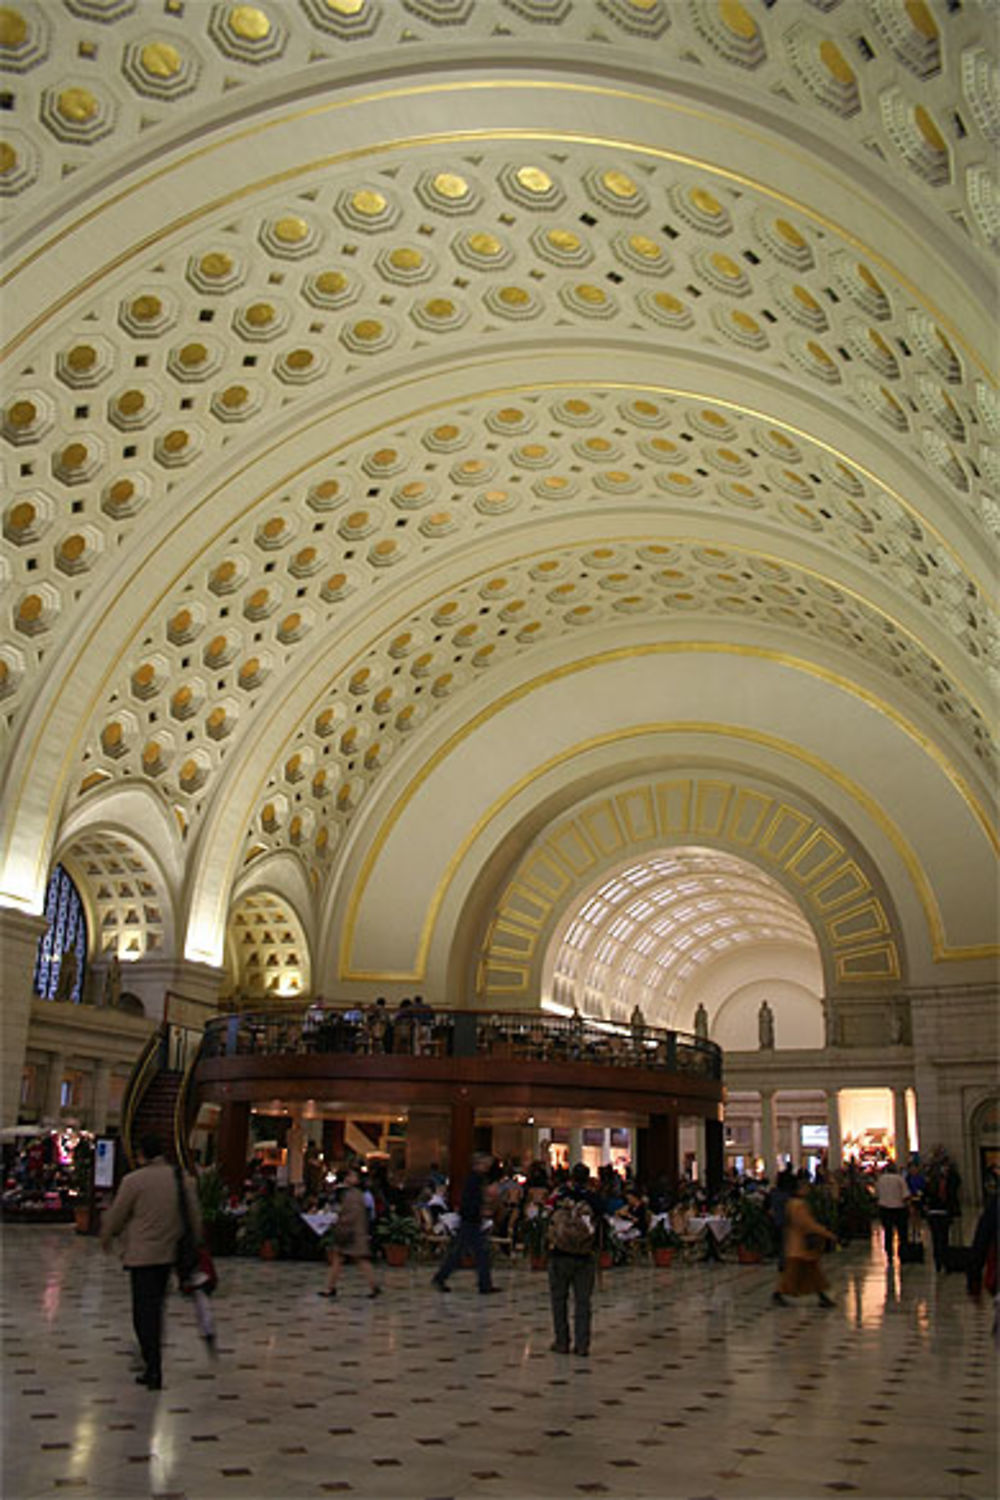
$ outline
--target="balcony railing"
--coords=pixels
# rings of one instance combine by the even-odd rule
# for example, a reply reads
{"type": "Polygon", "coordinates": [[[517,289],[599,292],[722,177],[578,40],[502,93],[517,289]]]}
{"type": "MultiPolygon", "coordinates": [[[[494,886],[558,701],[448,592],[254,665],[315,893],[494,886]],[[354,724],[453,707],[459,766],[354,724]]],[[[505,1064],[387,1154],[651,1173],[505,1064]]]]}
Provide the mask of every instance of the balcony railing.
{"type": "Polygon", "coordinates": [[[722,1052],[716,1044],[691,1034],[648,1026],[638,1027],[540,1012],[432,1011],[409,1016],[396,1010],[377,1018],[371,1009],[349,1008],[314,1009],[301,1016],[278,1011],[239,1012],[213,1019],[207,1024],[202,1058],[322,1054],[514,1059],[552,1063],[583,1063],[611,1067],[639,1068],[722,1080],[722,1052]]]}

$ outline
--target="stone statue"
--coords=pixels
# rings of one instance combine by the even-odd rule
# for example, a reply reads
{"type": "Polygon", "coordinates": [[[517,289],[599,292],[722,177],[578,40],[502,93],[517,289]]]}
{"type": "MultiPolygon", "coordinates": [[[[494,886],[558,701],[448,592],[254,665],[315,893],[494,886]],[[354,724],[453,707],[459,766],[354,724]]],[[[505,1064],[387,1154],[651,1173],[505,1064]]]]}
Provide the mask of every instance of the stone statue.
{"type": "Polygon", "coordinates": [[[760,1048],[769,1050],[774,1048],[775,1042],[774,1015],[768,1000],[764,1000],[760,1006],[758,1014],[759,1044],[760,1048]]]}
{"type": "Polygon", "coordinates": [[[69,1002],[73,1000],[73,994],[78,975],[79,966],[75,947],[64,951],[61,957],[59,970],[55,992],[53,997],[56,1001],[69,1002]]]}
{"type": "Polygon", "coordinates": [[[694,1030],[696,1037],[703,1040],[707,1040],[709,1036],[709,1024],[707,1011],[703,1003],[699,1003],[694,1016],[694,1030]]]}
{"type": "Polygon", "coordinates": [[[122,990],[122,978],[120,961],[117,953],[113,953],[107,969],[104,982],[103,1001],[106,1008],[119,1008],[122,990]]]}
{"type": "Polygon", "coordinates": [[[894,997],[890,1004],[889,1018],[890,1040],[891,1045],[907,1045],[909,1041],[909,1018],[907,1001],[901,997],[894,997]]]}

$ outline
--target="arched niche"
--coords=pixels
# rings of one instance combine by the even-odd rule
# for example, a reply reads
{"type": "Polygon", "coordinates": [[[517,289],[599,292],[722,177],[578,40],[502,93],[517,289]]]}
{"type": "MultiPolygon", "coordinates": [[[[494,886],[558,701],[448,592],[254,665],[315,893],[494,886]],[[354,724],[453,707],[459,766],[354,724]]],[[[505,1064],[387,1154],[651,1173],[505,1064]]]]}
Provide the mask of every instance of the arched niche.
{"type": "Polygon", "coordinates": [[[226,959],[228,986],[243,1004],[266,1006],[292,1002],[310,993],[312,982],[312,958],[305,928],[294,903],[282,893],[266,887],[255,885],[244,890],[232,903],[227,926],[226,959]]]}
{"type": "Polygon", "coordinates": [[[183,852],[177,827],[168,810],[150,787],[140,786],[96,792],[64,821],[56,848],[57,859],[71,873],[87,909],[91,958],[106,962],[115,953],[123,964],[175,956],[178,944],[178,893],[183,881],[183,852]]]}

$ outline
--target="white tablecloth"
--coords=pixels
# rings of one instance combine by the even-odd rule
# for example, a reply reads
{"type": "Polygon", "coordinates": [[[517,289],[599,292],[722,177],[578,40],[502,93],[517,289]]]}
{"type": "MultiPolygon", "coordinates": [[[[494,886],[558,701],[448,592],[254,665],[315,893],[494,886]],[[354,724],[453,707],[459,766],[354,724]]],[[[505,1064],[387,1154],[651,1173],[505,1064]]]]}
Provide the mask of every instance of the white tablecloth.
{"type": "Polygon", "coordinates": [[[316,1235],[321,1237],[336,1220],[337,1216],[334,1212],[323,1211],[309,1214],[303,1214],[302,1217],[316,1235]]]}
{"type": "Polygon", "coordinates": [[[731,1231],[731,1221],[723,1216],[691,1216],[688,1221],[688,1231],[697,1234],[705,1232],[711,1233],[718,1243],[722,1243],[729,1235],[731,1231]]]}

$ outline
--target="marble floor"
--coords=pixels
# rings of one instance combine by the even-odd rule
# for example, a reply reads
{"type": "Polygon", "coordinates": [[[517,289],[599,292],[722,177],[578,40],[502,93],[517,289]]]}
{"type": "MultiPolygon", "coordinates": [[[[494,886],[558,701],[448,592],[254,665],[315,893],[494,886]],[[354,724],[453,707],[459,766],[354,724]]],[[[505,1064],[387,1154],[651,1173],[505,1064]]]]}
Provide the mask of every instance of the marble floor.
{"type": "Polygon", "coordinates": [[[992,1307],[967,1298],[963,1277],[936,1275],[929,1265],[887,1269],[876,1244],[852,1247],[829,1262],[837,1308],[771,1306],[772,1270],[732,1264],[621,1268],[603,1274],[590,1360],[551,1354],[545,1278],[521,1263],[498,1265],[499,1297],[478,1297],[472,1272],[456,1273],[446,1298],[430,1287],[427,1266],[384,1271],[385,1295],[371,1302],[358,1275],[347,1268],[337,1301],[321,1301],[322,1265],[225,1260],[215,1300],[221,1355],[209,1361],[187,1302],[170,1296],[163,1391],[136,1386],[126,1275],[95,1243],[65,1227],[6,1226],[0,1232],[3,1267],[3,1498],[17,1500],[64,1494],[99,1500],[158,1497],[162,1500],[285,1500],[341,1494],[356,1500],[565,1500],[602,1495],[623,1500],[807,1500],[844,1494],[881,1500],[993,1500],[997,1495],[997,1351],[991,1336],[992,1307]]]}

